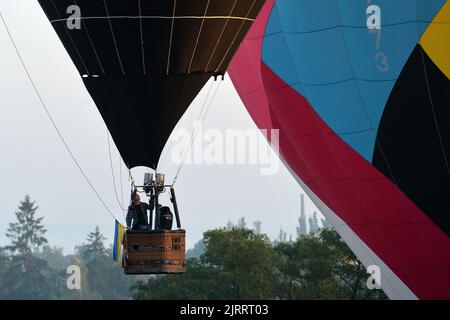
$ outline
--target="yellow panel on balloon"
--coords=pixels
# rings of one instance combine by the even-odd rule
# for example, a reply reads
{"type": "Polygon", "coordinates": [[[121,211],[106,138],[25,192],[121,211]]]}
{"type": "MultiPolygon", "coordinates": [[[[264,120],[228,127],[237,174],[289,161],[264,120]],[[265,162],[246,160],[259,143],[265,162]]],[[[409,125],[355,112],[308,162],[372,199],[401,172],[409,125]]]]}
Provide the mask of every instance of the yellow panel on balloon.
{"type": "Polygon", "coordinates": [[[444,4],[444,5],[440,11],[436,16],[423,35],[420,41],[422,47],[433,61],[444,74],[450,79],[450,0],[444,4]]]}

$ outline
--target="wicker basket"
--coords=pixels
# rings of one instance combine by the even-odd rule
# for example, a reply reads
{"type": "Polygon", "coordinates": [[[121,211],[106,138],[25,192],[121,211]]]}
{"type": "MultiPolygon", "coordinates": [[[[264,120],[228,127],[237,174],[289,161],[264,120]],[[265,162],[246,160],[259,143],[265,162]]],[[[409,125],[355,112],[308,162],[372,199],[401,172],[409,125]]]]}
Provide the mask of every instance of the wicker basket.
{"type": "Polygon", "coordinates": [[[185,230],[176,230],[172,231],[164,230],[156,231],[127,231],[126,235],[127,247],[127,265],[125,269],[125,274],[157,274],[180,273],[184,273],[185,269],[184,265],[185,259],[185,230]]]}

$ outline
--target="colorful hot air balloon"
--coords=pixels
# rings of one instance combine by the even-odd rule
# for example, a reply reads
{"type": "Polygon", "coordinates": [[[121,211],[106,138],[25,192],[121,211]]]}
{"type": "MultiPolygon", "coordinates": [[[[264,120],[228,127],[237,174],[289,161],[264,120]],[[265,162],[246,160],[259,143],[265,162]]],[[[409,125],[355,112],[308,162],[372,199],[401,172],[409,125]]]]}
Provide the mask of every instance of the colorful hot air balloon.
{"type": "Polygon", "coordinates": [[[156,167],[163,148],[171,132],[192,101],[210,77],[223,76],[233,56],[266,0],[167,0],[163,1],[123,0],[38,0],[82,77],[85,85],[99,110],[128,168],[139,166],[156,167]],[[148,145],[142,146],[143,139],[148,145]]]}
{"type": "Polygon", "coordinates": [[[381,270],[381,286],[390,298],[450,299],[450,84],[450,0],[269,0],[238,51],[229,71],[235,85],[249,112],[259,127],[280,129],[279,151],[283,160],[306,191],[366,266],[375,265],[381,270]]]}

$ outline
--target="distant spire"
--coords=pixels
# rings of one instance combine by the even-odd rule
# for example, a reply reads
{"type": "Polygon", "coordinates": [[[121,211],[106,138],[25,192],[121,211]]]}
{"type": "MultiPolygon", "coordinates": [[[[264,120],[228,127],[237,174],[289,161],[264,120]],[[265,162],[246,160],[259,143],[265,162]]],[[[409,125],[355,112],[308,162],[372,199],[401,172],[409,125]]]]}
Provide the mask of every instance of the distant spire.
{"type": "Polygon", "coordinates": [[[244,217],[240,217],[242,218],[239,218],[237,226],[238,229],[246,229],[247,225],[247,224],[244,217]]]}
{"type": "Polygon", "coordinates": [[[261,234],[261,230],[262,222],[258,220],[254,222],[253,221],[254,230],[256,234],[261,234]]]}
{"type": "Polygon", "coordinates": [[[322,227],[325,229],[329,229],[333,228],[332,224],[325,218],[323,218],[321,219],[322,225],[322,227]]]}
{"type": "Polygon", "coordinates": [[[319,223],[316,212],[314,212],[312,217],[309,217],[309,220],[310,234],[314,234],[318,232],[320,228],[319,223]]]}
{"type": "Polygon", "coordinates": [[[298,219],[299,225],[296,229],[297,229],[297,236],[300,237],[307,234],[307,224],[305,210],[304,198],[304,194],[301,194],[300,198],[301,196],[300,202],[301,200],[300,207],[300,218],[298,219]]]}

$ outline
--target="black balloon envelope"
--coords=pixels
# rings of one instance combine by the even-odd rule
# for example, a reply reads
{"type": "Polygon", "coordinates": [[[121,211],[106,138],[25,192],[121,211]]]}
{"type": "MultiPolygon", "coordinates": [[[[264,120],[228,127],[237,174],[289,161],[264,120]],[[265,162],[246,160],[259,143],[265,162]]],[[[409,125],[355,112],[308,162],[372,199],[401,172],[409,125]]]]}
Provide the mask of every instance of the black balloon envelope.
{"type": "Polygon", "coordinates": [[[265,0],[126,0],[38,0],[83,79],[85,85],[103,118],[128,168],[139,166],[156,167],[164,145],[179,120],[210,77],[224,75],[232,58],[264,4],[265,0]]]}

